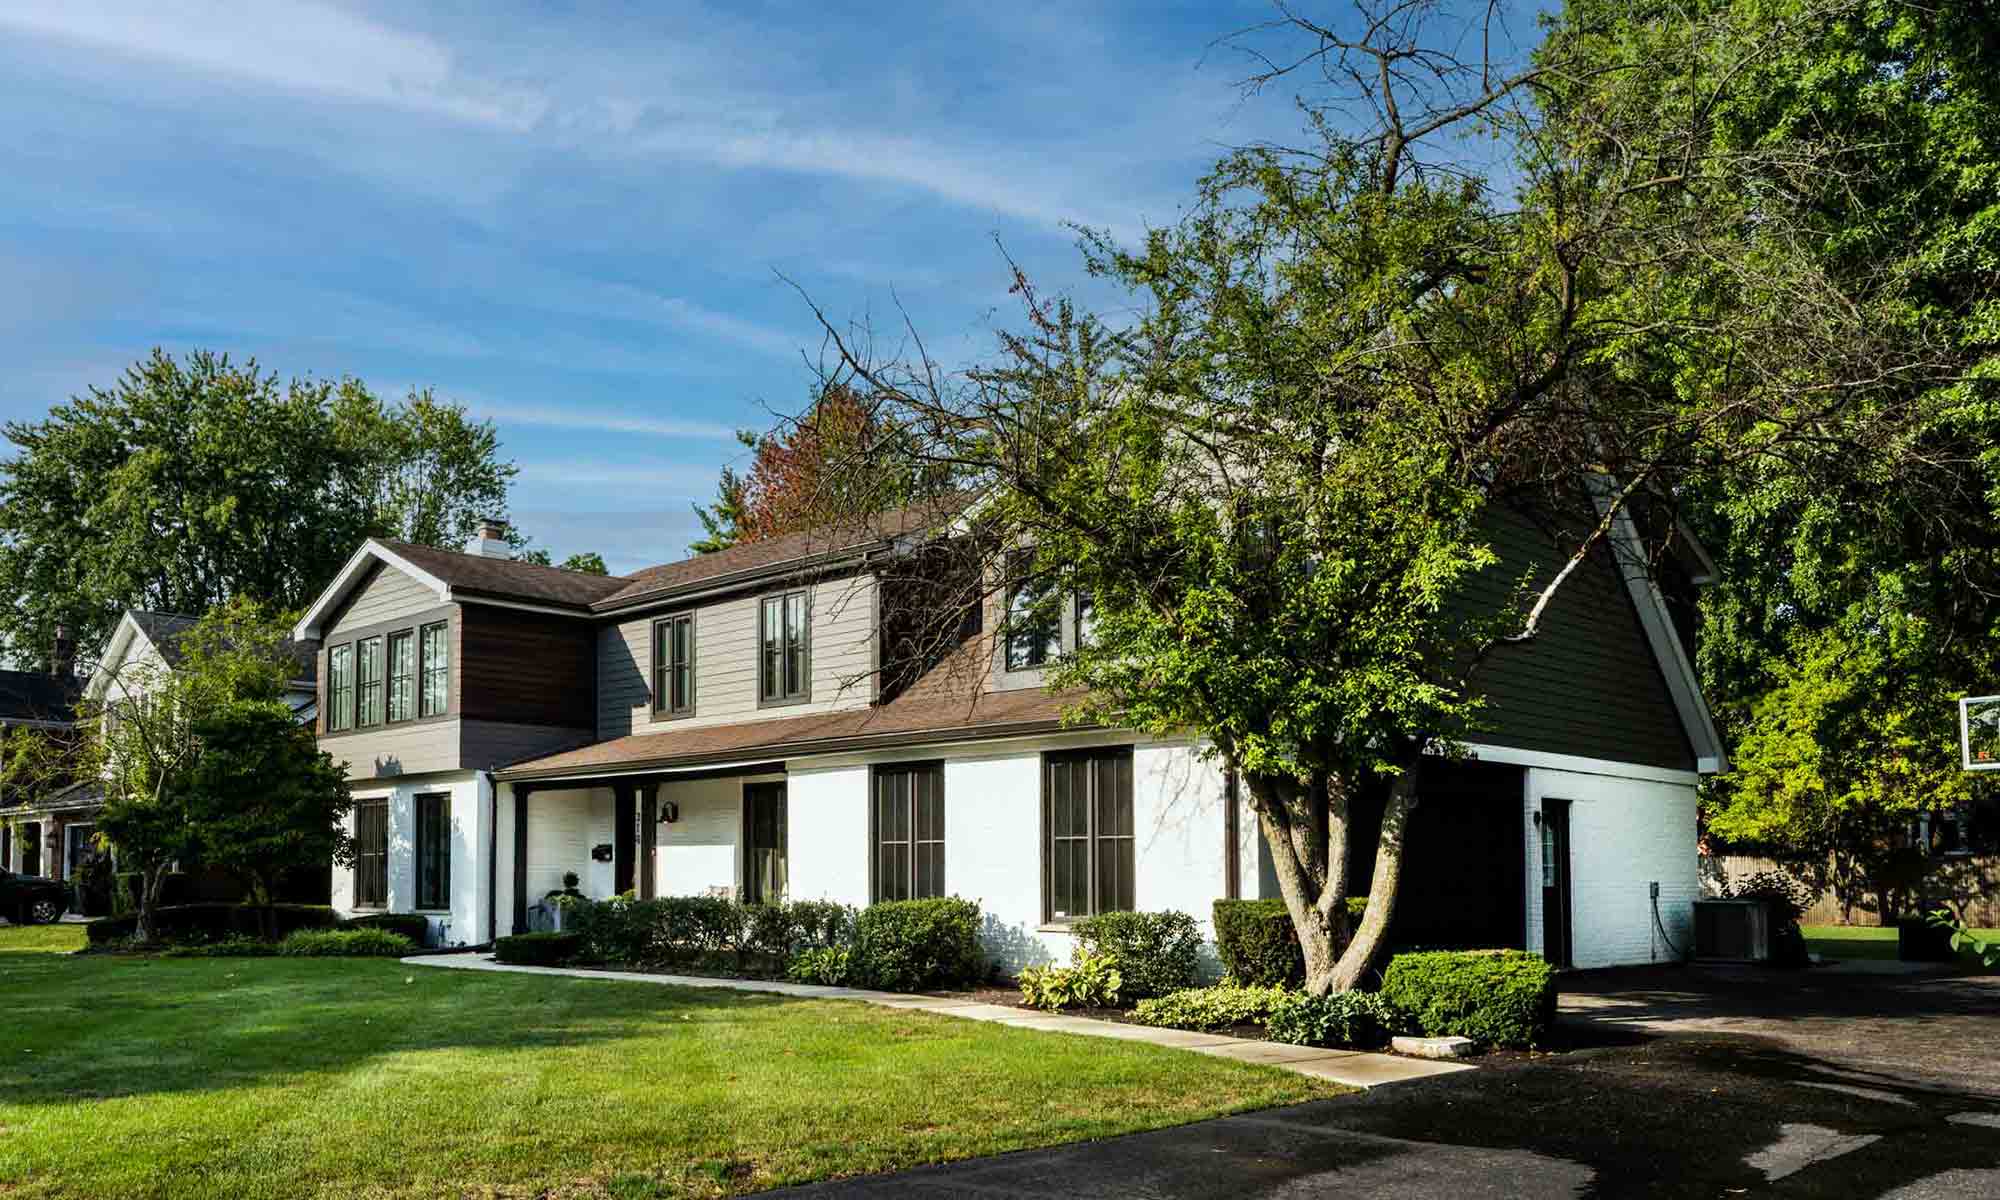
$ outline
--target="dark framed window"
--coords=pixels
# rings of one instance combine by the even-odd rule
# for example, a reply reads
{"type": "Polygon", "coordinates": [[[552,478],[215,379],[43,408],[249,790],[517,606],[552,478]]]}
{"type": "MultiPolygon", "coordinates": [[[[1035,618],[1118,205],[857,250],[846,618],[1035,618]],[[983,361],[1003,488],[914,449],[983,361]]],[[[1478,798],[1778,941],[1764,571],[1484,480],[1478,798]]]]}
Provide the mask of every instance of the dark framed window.
{"type": "Polygon", "coordinates": [[[327,729],[331,732],[345,731],[353,728],[355,691],[353,648],[350,643],[332,647],[329,651],[329,668],[327,729]]]}
{"type": "Polygon", "coordinates": [[[654,711],[661,714],[690,715],[695,709],[695,634],[693,614],[681,614],[655,622],[653,633],[653,683],[654,711]]]}
{"type": "Polygon", "coordinates": [[[43,841],[42,826],[41,822],[26,822],[21,825],[19,836],[21,853],[17,873],[28,876],[42,876],[42,848],[43,841]]]}
{"type": "Polygon", "coordinates": [[[1054,924],[1104,912],[1134,909],[1134,873],[1133,758],[1130,746],[1048,754],[1044,759],[1043,836],[1044,880],[1044,920],[1054,924]]]}
{"type": "Polygon", "coordinates": [[[386,799],[363,799],[354,804],[355,858],[353,873],[353,905],[357,908],[384,908],[387,903],[388,804],[386,799]]]}
{"type": "Polygon", "coordinates": [[[1095,640],[1095,619],[1092,593],[1086,592],[1077,593],[1074,604],[1074,638],[1076,647],[1091,646],[1095,640]]]}
{"type": "Polygon", "coordinates": [[[759,635],[760,642],[759,689],[760,702],[768,704],[797,702],[809,698],[808,657],[809,637],[808,592],[801,590],[763,598],[760,604],[759,635]]]}
{"type": "Polygon", "coordinates": [[[450,890],[451,838],[450,797],[448,793],[429,793],[415,796],[415,907],[421,909],[449,910],[451,904],[450,890]]]}
{"type": "Polygon", "coordinates": [[[448,622],[438,622],[423,626],[420,632],[421,694],[419,703],[420,715],[426,717],[441,716],[448,708],[450,658],[448,622]]]}
{"type": "Polygon", "coordinates": [[[1049,581],[1032,573],[1032,556],[1024,552],[1010,557],[1009,570],[1013,580],[1009,587],[1005,632],[1005,668],[1011,671],[1041,668],[1060,655],[1061,643],[1059,614],[1051,600],[1049,581]]]}
{"type": "Polygon", "coordinates": [[[943,765],[939,763],[882,766],[875,770],[872,818],[874,854],[873,871],[873,899],[877,901],[945,896],[944,838],[945,818],[943,765]]]}
{"type": "Polygon", "coordinates": [[[378,635],[356,642],[358,686],[358,704],[356,724],[364,728],[382,724],[384,716],[384,653],[383,638],[378,635]]]}
{"type": "Polygon", "coordinates": [[[403,630],[390,634],[387,641],[388,664],[387,715],[390,722],[408,721],[414,714],[417,678],[416,641],[414,631],[403,630]]]}

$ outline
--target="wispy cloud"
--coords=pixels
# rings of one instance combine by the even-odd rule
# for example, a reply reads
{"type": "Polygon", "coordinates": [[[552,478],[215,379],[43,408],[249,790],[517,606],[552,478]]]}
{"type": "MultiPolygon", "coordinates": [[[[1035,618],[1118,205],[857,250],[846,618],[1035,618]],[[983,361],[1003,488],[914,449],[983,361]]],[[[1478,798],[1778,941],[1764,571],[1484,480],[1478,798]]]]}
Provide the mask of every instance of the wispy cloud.
{"type": "Polygon", "coordinates": [[[677,463],[650,465],[619,464],[596,461],[577,460],[552,462],[525,462],[521,464],[520,481],[538,485],[558,484],[570,487],[648,488],[651,494],[685,498],[705,494],[713,489],[717,470],[710,465],[677,463]]]}
{"type": "Polygon", "coordinates": [[[674,438],[690,438],[721,441],[733,440],[734,429],[718,423],[667,417],[660,417],[566,406],[524,405],[467,398],[466,403],[475,416],[491,419],[502,425],[517,425],[674,438]]]}

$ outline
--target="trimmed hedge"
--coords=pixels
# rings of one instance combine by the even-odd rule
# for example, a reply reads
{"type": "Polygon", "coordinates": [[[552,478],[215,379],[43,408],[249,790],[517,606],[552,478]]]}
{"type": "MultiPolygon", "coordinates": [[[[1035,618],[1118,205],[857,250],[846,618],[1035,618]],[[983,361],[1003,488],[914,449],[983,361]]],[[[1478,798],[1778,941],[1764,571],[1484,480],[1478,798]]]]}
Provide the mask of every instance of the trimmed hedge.
{"type": "Polygon", "coordinates": [[[345,919],[341,924],[341,929],[381,929],[402,935],[418,947],[426,945],[429,934],[429,920],[425,915],[413,913],[369,913],[345,919]]]}
{"type": "Polygon", "coordinates": [[[1115,960],[1122,980],[1120,995],[1127,1000],[1155,997],[1193,987],[1198,981],[1201,936],[1193,916],[1178,911],[1150,912],[1120,911],[1079,919],[1070,926],[1080,948],[1115,960]]]}
{"type": "Polygon", "coordinates": [[[563,964],[575,958],[584,948],[583,938],[575,932],[532,932],[498,938],[495,942],[495,959],[506,964],[550,966],[563,964]]]}
{"type": "Polygon", "coordinates": [[[1526,1047],[1540,1043],[1554,1020],[1557,998],[1554,968],[1539,956],[1518,950],[1440,951],[1394,955],[1384,973],[1380,997],[1408,1016],[1418,1031],[1427,1036],[1462,1036],[1490,1046],[1526,1047]]]}
{"type": "MultiPolygon", "coordinates": [[[[1217,951],[1229,980],[1249,986],[1298,986],[1304,982],[1305,971],[1302,951],[1283,899],[1215,900],[1212,913],[1217,951]]],[[[1349,897],[1346,903],[1351,927],[1360,921],[1366,908],[1366,897],[1349,897]]]]}
{"type": "Polygon", "coordinates": [[[1275,1041],[1304,1045],[1369,1049],[1383,1045],[1405,1025],[1401,1013],[1379,994],[1354,990],[1318,996],[1290,993],[1272,1008],[1266,1030],[1275,1041]]]}
{"type": "Polygon", "coordinates": [[[418,947],[409,937],[385,928],[350,928],[322,930],[299,930],[276,944],[275,953],[282,956],[317,957],[395,957],[411,953],[418,947]]]}
{"type": "Polygon", "coordinates": [[[1139,1001],[1131,1016],[1137,1024],[1204,1032],[1226,1029],[1245,1024],[1263,1024],[1276,1006],[1295,994],[1280,986],[1248,986],[1227,983],[1215,986],[1180,990],[1161,997],[1139,1001]]]}
{"type": "MultiPolygon", "coordinates": [[[[165,906],[156,910],[156,932],[165,941],[221,940],[235,936],[252,937],[261,936],[264,908],[223,902],[165,906]]],[[[340,918],[330,906],[281,904],[273,907],[277,933],[280,938],[300,929],[333,928],[340,918]]],[[[86,935],[91,945],[104,945],[131,939],[137,932],[136,914],[92,920],[86,927],[86,935]]]]}
{"type": "Polygon", "coordinates": [[[622,896],[600,901],[570,898],[561,905],[564,930],[582,938],[584,955],[591,960],[645,966],[682,965],[720,965],[744,972],[756,969],[776,976],[802,951],[849,945],[853,940],[855,910],[833,901],[801,901],[784,904],[740,904],[732,899],[706,896],[677,896],[643,900],[622,896]]]}
{"type": "Polygon", "coordinates": [[[986,963],[979,937],[980,911],[975,902],[950,897],[881,902],[864,909],[856,921],[855,975],[870,986],[894,991],[917,991],[976,982],[986,977],[986,963]]]}

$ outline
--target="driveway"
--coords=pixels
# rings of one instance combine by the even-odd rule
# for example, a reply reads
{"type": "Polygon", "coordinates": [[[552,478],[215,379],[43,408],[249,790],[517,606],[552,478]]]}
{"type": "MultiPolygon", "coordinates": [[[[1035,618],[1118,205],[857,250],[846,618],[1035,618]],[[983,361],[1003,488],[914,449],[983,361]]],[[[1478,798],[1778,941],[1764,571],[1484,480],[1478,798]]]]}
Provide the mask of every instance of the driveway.
{"type": "Polygon", "coordinates": [[[1696,967],[1594,973],[1567,980],[1557,1053],[1492,1056],[1480,1070],[1385,1087],[1360,1095],[1066,1148],[1038,1151],[802,1189],[813,1196],[1303,1197],[1341,1194],[1397,1197],[1605,1196],[2000,1197],[2000,980],[1696,967]]]}

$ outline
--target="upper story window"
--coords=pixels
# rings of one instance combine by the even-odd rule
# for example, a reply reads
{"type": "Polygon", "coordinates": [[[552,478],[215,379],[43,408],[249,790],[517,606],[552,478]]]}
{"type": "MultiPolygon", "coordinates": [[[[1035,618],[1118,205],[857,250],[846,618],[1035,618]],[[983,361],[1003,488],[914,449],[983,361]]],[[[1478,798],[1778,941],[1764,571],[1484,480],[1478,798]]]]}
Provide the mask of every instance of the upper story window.
{"type": "Polygon", "coordinates": [[[680,614],[656,622],[653,631],[653,695],[655,712],[668,715],[688,715],[695,710],[694,656],[695,652],[694,614],[680,614]]]}
{"type": "Polygon", "coordinates": [[[449,677],[449,626],[446,621],[426,625],[420,630],[421,682],[420,715],[430,717],[442,715],[448,707],[449,677]]]}
{"type": "Polygon", "coordinates": [[[382,724],[384,717],[384,646],[382,637],[378,635],[359,640],[356,645],[358,664],[359,698],[356,724],[364,728],[382,724]]]}
{"type": "Polygon", "coordinates": [[[800,590],[763,598],[760,604],[760,648],[759,695],[761,703],[771,704],[798,702],[809,698],[808,659],[809,631],[807,591],[800,590]]]}
{"type": "Polygon", "coordinates": [[[1053,582],[1046,574],[1038,575],[1033,572],[1032,554],[1024,551],[1009,557],[1009,574],[1012,580],[1007,593],[1007,609],[1004,625],[1005,668],[1009,671],[1033,670],[1045,667],[1061,655],[1062,633],[1060,615],[1055,604],[1053,582]]]}
{"type": "Polygon", "coordinates": [[[328,658],[329,666],[327,729],[331,732],[345,731],[353,727],[354,695],[353,647],[349,644],[331,647],[328,658]]]}
{"type": "Polygon", "coordinates": [[[1095,623],[1093,599],[1089,592],[1078,592],[1074,602],[1074,638],[1076,647],[1091,646],[1095,640],[1095,623]]]}
{"type": "Polygon", "coordinates": [[[403,630],[388,635],[388,721],[393,722],[407,721],[413,716],[415,701],[417,674],[415,635],[413,631],[403,630]]]}

